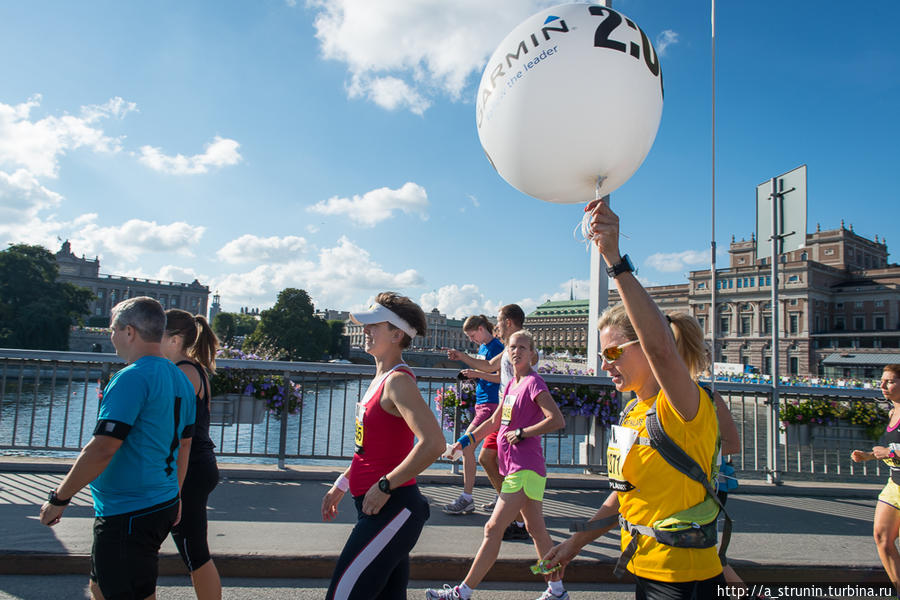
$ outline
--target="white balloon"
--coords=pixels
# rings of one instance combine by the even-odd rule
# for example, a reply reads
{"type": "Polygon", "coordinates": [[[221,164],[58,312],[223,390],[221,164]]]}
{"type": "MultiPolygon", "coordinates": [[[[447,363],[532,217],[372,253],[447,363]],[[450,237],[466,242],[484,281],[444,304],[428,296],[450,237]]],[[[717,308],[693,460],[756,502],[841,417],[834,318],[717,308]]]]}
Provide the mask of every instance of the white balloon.
{"type": "Polygon", "coordinates": [[[476,122],[482,147],[498,173],[520,191],[543,200],[568,204],[594,200],[598,177],[603,178],[599,193],[605,196],[623,184],[640,166],[653,144],[661,117],[663,101],[662,75],[657,55],[645,33],[627,16],[604,6],[583,4],[564,4],[538,12],[520,24],[504,39],[487,63],[476,97],[476,122]]]}

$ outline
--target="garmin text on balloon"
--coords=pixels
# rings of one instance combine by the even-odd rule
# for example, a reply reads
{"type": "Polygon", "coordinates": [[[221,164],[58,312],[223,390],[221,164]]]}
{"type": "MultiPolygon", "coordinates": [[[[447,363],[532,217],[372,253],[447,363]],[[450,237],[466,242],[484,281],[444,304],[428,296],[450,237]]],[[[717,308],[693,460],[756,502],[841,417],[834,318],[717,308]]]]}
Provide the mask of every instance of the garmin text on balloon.
{"type": "Polygon", "coordinates": [[[548,16],[539,32],[530,34],[528,39],[522,40],[515,46],[515,52],[507,52],[504,58],[497,63],[491,70],[490,79],[490,86],[482,86],[481,95],[477,104],[477,127],[481,128],[483,111],[487,101],[497,86],[497,79],[505,76],[504,63],[507,69],[511,69],[514,61],[519,61],[522,55],[527,55],[529,51],[528,43],[529,39],[533,48],[538,48],[542,41],[547,42],[551,41],[551,32],[566,33],[570,31],[564,19],[553,16],[548,16]],[[543,41],[538,37],[543,36],[543,41]]]}

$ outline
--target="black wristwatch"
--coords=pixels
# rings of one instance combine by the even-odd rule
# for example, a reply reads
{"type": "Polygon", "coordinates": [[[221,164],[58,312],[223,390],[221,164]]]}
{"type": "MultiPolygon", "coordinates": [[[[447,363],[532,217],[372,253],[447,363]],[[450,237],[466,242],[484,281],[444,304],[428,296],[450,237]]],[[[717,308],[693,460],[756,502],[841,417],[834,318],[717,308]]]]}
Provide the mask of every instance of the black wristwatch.
{"type": "Polygon", "coordinates": [[[378,482],[378,487],[380,491],[386,494],[391,494],[391,490],[390,483],[385,475],[380,478],[378,482]]]}
{"type": "Polygon", "coordinates": [[[48,501],[51,505],[56,506],[66,506],[71,502],[71,498],[63,500],[58,497],[55,489],[50,491],[48,497],[48,501]]]}
{"type": "Polygon", "coordinates": [[[524,432],[522,428],[518,428],[515,432],[517,437],[520,441],[524,439],[524,432]]]}
{"type": "Polygon", "coordinates": [[[616,264],[606,268],[607,273],[610,278],[615,278],[620,274],[626,272],[634,272],[635,269],[628,255],[626,254],[621,257],[620,262],[616,264]]]}

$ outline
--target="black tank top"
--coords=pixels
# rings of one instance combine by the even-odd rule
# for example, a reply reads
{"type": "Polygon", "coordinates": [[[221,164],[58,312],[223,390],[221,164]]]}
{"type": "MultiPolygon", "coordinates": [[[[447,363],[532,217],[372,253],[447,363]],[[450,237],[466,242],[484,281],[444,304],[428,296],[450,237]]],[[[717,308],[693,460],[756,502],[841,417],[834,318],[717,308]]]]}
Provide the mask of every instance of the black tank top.
{"type": "Polygon", "coordinates": [[[209,434],[210,422],[209,399],[209,392],[207,386],[207,376],[202,367],[193,361],[184,360],[176,363],[176,367],[185,364],[193,366],[198,371],[201,381],[201,393],[196,395],[196,414],[189,463],[202,463],[215,462],[214,445],[209,434]]]}
{"type": "MultiPolygon", "coordinates": [[[[885,433],[882,438],[883,445],[888,447],[890,443],[900,444],[900,423],[898,423],[894,430],[886,429],[885,433]]],[[[891,480],[896,484],[900,485],[900,458],[893,459],[887,459],[884,461],[890,468],[891,480]]]]}

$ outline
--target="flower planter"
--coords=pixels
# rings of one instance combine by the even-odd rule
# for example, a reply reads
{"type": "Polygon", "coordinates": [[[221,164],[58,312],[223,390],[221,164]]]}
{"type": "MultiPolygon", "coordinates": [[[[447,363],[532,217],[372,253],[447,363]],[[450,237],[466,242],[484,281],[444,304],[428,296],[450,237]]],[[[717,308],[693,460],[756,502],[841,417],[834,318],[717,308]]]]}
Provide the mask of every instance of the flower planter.
{"type": "Polygon", "coordinates": [[[589,434],[592,420],[596,418],[592,416],[572,415],[565,415],[565,427],[559,432],[563,435],[585,435],[589,434]]]}
{"type": "Polygon", "coordinates": [[[258,424],[263,422],[265,416],[266,400],[247,395],[235,394],[226,394],[221,396],[215,396],[211,399],[210,416],[211,423],[224,425],[241,424],[258,424]]]}
{"type": "Polygon", "coordinates": [[[794,441],[802,446],[807,446],[811,445],[813,434],[812,429],[812,425],[808,423],[802,424],[790,424],[786,427],[789,441],[794,441]]]}

